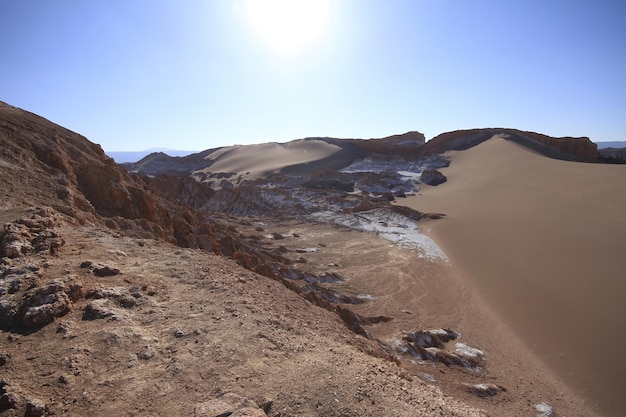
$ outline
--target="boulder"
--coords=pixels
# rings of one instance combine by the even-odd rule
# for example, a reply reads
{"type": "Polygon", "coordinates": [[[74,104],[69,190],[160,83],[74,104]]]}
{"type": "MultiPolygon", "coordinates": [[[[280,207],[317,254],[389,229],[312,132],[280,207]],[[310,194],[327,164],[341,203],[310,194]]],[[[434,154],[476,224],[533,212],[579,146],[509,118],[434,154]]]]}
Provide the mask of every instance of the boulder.
{"type": "Polygon", "coordinates": [[[435,169],[427,169],[422,172],[421,177],[421,182],[428,185],[435,186],[439,185],[446,182],[447,178],[439,171],[435,169]]]}

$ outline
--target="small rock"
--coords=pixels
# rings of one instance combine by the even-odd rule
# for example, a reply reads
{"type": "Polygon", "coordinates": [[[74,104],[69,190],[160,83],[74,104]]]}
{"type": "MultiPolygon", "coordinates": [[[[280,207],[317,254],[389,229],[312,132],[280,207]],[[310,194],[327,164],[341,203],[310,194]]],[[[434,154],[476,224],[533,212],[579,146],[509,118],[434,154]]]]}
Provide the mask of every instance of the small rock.
{"type": "Polygon", "coordinates": [[[91,267],[92,272],[97,276],[101,277],[112,276],[118,275],[120,272],[120,270],[116,268],[101,264],[97,263],[99,264],[93,264],[91,267]]]}
{"type": "Polygon", "coordinates": [[[0,353],[0,366],[3,366],[7,364],[8,360],[11,356],[10,353],[0,353]]]}
{"type": "Polygon", "coordinates": [[[88,260],[86,261],[81,262],[80,267],[81,268],[89,268],[93,263],[92,261],[88,260]]]}
{"type": "Polygon", "coordinates": [[[436,382],[436,378],[432,375],[427,373],[420,373],[419,372],[418,377],[424,381],[429,382],[436,382]]]}
{"type": "Polygon", "coordinates": [[[185,333],[180,329],[176,329],[174,332],[174,336],[177,338],[181,338],[185,336],[185,333]]]}
{"type": "Polygon", "coordinates": [[[483,398],[491,396],[494,396],[506,391],[504,387],[498,385],[482,383],[483,384],[466,385],[467,390],[471,393],[479,397],[483,398]]]}
{"type": "Polygon", "coordinates": [[[3,411],[16,408],[18,404],[19,400],[19,399],[14,393],[10,392],[0,393],[0,411],[3,411]]]}
{"type": "Polygon", "coordinates": [[[93,261],[87,260],[88,261],[83,261],[80,265],[81,268],[89,268],[93,274],[100,277],[113,276],[119,274],[120,270],[117,268],[112,267],[99,263],[94,263],[93,261]]]}
{"type": "Polygon", "coordinates": [[[9,384],[4,380],[0,380],[0,411],[3,411],[16,408],[19,402],[19,397],[13,392],[9,388],[9,384]]]}
{"type": "Polygon", "coordinates": [[[556,414],[553,409],[550,405],[544,402],[534,406],[534,408],[540,413],[535,417],[556,417],[556,414]]]}
{"type": "Polygon", "coordinates": [[[110,301],[107,299],[99,299],[91,302],[86,305],[83,311],[83,319],[86,320],[100,319],[110,317],[117,317],[117,313],[116,310],[110,307],[110,301]]]}
{"type": "Polygon", "coordinates": [[[148,346],[147,346],[137,355],[139,359],[145,360],[149,360],[153,358],[156,354],[156,352],[152,347],[148,346]]]}
{"type": "Polygon", "coordinates": [[[41,401],[34,399],[28,399],[26,405],[26,410],[25,417],[40,417],[44,415],[46,411],[46,404],[41,401]]]}

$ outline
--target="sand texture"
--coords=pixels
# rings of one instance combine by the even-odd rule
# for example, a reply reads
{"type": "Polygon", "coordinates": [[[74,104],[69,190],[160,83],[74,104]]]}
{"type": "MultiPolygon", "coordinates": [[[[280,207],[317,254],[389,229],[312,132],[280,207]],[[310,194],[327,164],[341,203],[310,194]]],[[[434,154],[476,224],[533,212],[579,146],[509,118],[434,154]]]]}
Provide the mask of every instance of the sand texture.
{"type": "Polygon", "coordinates": [[[235,173],[247,179],[253,179],[288,166],[316,161],[327,157],[341,149],[337,146],[320,140],[292,141],[286,144],[272,143],[253,145],[224,147],[206,157],[216,161],[205,171],[210,172],[224,172],[235,173]]]}
{"type": "Polygon", "coordinates": [[[626,291],[626,166],[577,163],[550,159],[501,138],[495,138],[468,150],[448,153],[453,163],[442,171],[448,178],[448,183],[435,187],[425,187],[420,195],[401,202],[422,211],[445,213],[448,218],[424,224],[424,229],[445,251],[454,267],[479,289],[489,306],[505,321],[509,323],[535,353],[603,415],[623,415],[626,405],[623,389],[626,378],[626,364],[622,352],[625,341],[626,291]]]}

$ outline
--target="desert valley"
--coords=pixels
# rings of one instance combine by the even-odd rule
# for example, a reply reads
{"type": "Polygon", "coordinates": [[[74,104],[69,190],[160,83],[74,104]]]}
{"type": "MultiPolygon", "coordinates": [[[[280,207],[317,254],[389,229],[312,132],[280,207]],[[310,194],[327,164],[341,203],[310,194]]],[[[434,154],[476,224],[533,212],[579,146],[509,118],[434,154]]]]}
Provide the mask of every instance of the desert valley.
{"type": "Polygon", "coordinates": [[[0,415],[240,416],[626,416],[626,400],[622,395],[626,364],[622,357],[626,286],[626,166],[621,161],[617,151],[601,154],[589,138],[557,138],[513,129],[489,128],[444,133],[426,142],[419,131],[378,139],[307,138],[290,142],[215,148],[179,158],[156,152],[134,163],[117,164],[95,143],[42,117],[0,102],[0,293],[0,415]]]}

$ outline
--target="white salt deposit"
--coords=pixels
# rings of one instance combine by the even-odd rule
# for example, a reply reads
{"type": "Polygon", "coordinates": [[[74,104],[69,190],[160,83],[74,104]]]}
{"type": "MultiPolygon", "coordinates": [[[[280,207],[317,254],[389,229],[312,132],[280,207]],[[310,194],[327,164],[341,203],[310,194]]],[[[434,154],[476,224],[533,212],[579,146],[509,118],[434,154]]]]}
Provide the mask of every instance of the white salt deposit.
{"type": "Polygon", "coordinates": [[[448,260],[445,254],[432,239],[425,235],[420,233],[420,229],[413,220],[387,209],[376,209],[368,211],[348,214],[344,213],[335,213],[328,211],[315,212],[311,216],[315,221],[343,226],[356,230],[376,233],[382,238],[389,240],[401,246],[416,250],[419,257],[434,260],[442,260],[447,262],[448,260]]]}

